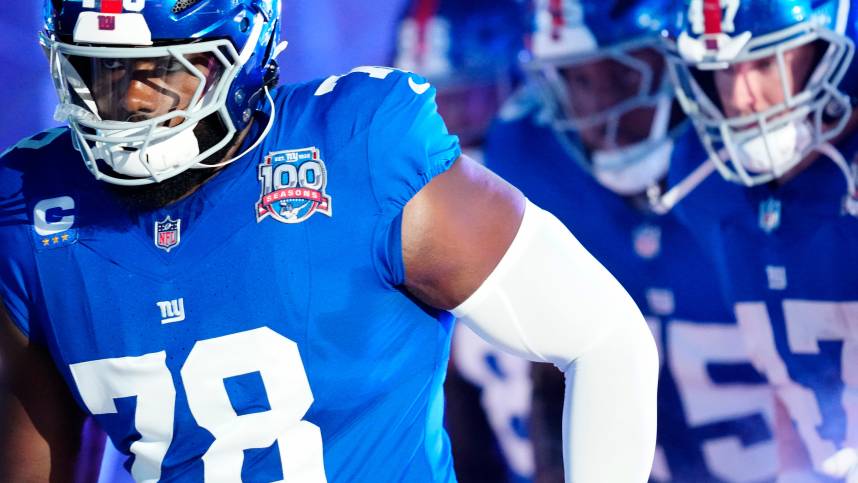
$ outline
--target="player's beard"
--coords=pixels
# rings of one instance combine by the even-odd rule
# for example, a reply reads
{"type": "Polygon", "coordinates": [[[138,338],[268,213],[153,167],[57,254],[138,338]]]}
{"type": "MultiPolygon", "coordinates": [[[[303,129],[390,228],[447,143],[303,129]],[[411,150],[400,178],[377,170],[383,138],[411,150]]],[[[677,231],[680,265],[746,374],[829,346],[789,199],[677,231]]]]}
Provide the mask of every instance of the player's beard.
{"type": "MultiPolygon", "coordinates": [[[[224,168],[214,168],[210,169],[189,169],[184,172],[158,183],[139,186],[123,186],[110,184],[109,188],[116,197],[129,208],[138,211],[150,211],[167,206],[181,199],[210,179],[224,168]]],[[[214,116],[210,116],[200,121],[194,129],[201,151],[205,151],[222,140],[226,131],[221,122],[214,116]]],[[[224,146],[201,162],[201,164],[216,164],[223,161],[236,142],[236,134],[224,146]]]]}

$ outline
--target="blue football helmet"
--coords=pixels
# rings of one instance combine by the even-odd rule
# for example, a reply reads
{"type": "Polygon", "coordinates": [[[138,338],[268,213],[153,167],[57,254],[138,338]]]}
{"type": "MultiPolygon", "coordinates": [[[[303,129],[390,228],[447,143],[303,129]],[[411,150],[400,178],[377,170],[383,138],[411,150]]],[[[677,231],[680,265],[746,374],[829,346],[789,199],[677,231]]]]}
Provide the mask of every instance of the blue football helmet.
{"type": "Polygon", "coordinates": [[[561,142],[573,158],[608,188],[622,195],[636,195],[658,183],[666,174],[674,137],[681,120],[674,115],[673,96],[662,48],[661,33],[668,23],[666,3],[647,0],[532,0],[531,33],[526,43],[529,57],[524,60],[524,68],[543,96],[550,121],[561,142]]]}
{"type": "Polygon", "coordinates": [[[455,0],[414,0],[407,5],[398,25],[394,67],[421,74],[437,88],[439,110],[451,131],[459,136],[465,147],[480,145],[491,120],[520,77],[518,70],[518,57],[523,47],[523,25],[519,2],[515,0],[472,0],[463,2],[455,0]]]}
{"type": "Polygon", "coordinates": [[[680,103],[694,125],[711,161],[725,179],[749,186],[770,182],[789,172],[813,151],[821,152],[840,165],[850,184],[850,192],[854,192],[854,183],[842,155],[828,143],[843,131],[858,100],[858,64],[853,59],[858,27],[858,9],[851,0],[688,0],[670,30],[670,64],[680,103]],[[772,100],[759,108],[742,110],[728,106],[718,93],[718,85],[729,86],[729,75],[748,70],[757,73],[770,69],[767,77],[772,100]],[[794,80],[787,60],[797,55],[807,55],[810,70],[806,81],[794,80]]]}
{"type": "Polygon", "coordinates": [[[75,144],[89,170],[99,179],[119,185],[143,185],[162,181],[192,168],[211,168],[201,162],[227,145],[251,120],[265,86],[276,83],[280,9],[280,0],[44,0],[44,25],[41,41],[48,55],[59,102],[56,118],[69,122],[75,144]],[[162,95],[135,95],[145,87],[162,95]]]}

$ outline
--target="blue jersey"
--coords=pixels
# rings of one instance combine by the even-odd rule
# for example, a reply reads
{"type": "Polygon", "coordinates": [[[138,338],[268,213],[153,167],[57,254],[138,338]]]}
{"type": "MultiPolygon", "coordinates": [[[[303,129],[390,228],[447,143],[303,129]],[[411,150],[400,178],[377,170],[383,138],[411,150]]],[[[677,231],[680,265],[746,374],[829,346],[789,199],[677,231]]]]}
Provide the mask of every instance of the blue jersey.
{"type": "MultiPolygon", "coordinates": [[[[723,289],[732,305],[756,366],[767,374],[790,415],[815,467],[843,446],[858,447],[858,344],[858,219],[845,211],[846,191],[844,177],[838,166],[823,156],[781,187],[775,183],[749,188],[728,182],[716,174],[709,177],[674,209],[714,256],[723,289]]],[[[684,138],[674,156],[671,178],[673,184],[704,160],[695,136],[684,138]]],[[[858,160],[858,137],[838,147],[847,159],[858,160]]]]}
{"type": "Polygon", "coordinates": [[[94,415],[119,450],[131,457],[127,463],[136,479],[150,481],[454,481],[448,440],[443,430],[443,382],[452,323],[449,314],[418,304],[400,288],[404,278],[400,238],[401,211],[411,197],[459,156],[459,146],[435,110],[434,92],[421,78],[392,69],[362,68],[340,77],[275,90],[276,120],[264,143],[181,201],[150,213],[129,210],[87,172],[65,129],[52,130],[25,141],[3,156],[0,170],[0,293],[15,322],[32,342],[46,346],[81,406],[94,415]]]}
{"type": "Polygon", "coordinates": [[[650,214],[600,185],[567,154],[552,129],[541,122],[538,104],[528,107],[526,100],[517,107],[506,106],[511,117],[496,123],[490,132],[486,152],[486,165],[521,189],[531,201],[556,215],[603,265],[620,281],[644,312],[656,336],[663,362],[659,387],[659,451],[652,478],[657,481],[696,482],[727,481],[768,481],[775,471],[775,457],[770,428],[772,416],[771,398],[762,376],[753,369],[740,343],[737,327],[719,294],[713,271],[695,241],[674,217],[650,214]]]}

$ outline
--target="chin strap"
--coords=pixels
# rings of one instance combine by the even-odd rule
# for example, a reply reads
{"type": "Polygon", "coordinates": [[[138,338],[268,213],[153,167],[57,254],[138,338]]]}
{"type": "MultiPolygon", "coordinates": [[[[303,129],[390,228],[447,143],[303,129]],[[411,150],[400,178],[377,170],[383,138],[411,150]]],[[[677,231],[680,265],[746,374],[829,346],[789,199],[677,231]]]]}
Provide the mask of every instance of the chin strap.
{"type": "Polygon", "coordinates": [[[716,170],[715,164],[707,157],[699,166],[675,186],[662,195],[660,186],[656,184],[652,185],[647,191],[647,196],[649,200],[652,211],[657,214],[662,215],[667,213],[716,170]]]}
{"type": "Polygon", "coordinates": [[[263,89],[265,96],[271,108],[270,115],[266,126],[263,131],[254,143],[239,155],[219,163],[210,165],[208,164],[202,165],[198,165],[199,169],[217,168],[226,166],[240,159],[258,147],[267,136],[273,126],[276,114],[276,108],[273,99],[270,94],[268,86],[264,86],[263,89]]]}
{"type": "MultiPolygon", "coordinates": [[[[658,214],[666,214],[710,175],[716,170],[715,165],[708,157],[705,161],[675,186],[666,193],[662,194],[659,186],[655,185],[648,190],[647,194],[652,210],[658,214]]],[[[814,150],[827,157],[839,167],[845,179],[847,191],[844,203],[844,209],[847,214],[858,217],[858,187],[856,187],[856,179],[855,166],[851,167],[841,152],[829,143],[824,143],[817,146],[814,150]]]]}
{"type": "MultiPolygon", "coordinates": [[[[243,157],[258,147],[267,136],[273,126],[276,115],[276,107],[270,92],[268,85],[263,85],[263,91],[270,106],[270,115],[266,126],[261,134],[253,144],[240,154],[232,158],[213,165],[199,165],[198,167],[202,169],[207,168],[217,168],[229,165],[243,157]]],[[[288,46],[288,41],[282,41],[274,49],[271,58],[273,62],[288,46]]]]}
{"type": "Polygon", "coordinates": [[[852,216],[858,217],[858,190],[856,190],[856,178],[855,173],[841,152],[829,143],[824,143],[815,148],[815,150],[831,159],[838,167],[844,176],[847,187],[847,195],[844,201],[844,209],[846,213],[852,216]]]}

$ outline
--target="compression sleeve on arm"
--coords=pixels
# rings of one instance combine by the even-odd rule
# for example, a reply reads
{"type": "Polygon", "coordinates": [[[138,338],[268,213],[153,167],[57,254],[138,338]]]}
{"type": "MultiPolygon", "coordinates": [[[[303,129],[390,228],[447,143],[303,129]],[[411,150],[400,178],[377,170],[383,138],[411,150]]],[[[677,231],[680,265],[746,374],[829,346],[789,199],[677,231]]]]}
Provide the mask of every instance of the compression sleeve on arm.
{"type": "Polygon", "coordinates": [[[563,424],[566,483],[642,483],[647,481],[654,455],[656,426],[656,395],[658,372],[658,358],[654,340],[638,308],[625,290],[604,267],[589,254],[558,219],[528,201],[520,228],[508,250],[491,274],[475,292],[451,312],[489,342],[529,360],[553,363],[565,373],[566,383],[563,424]]]}

